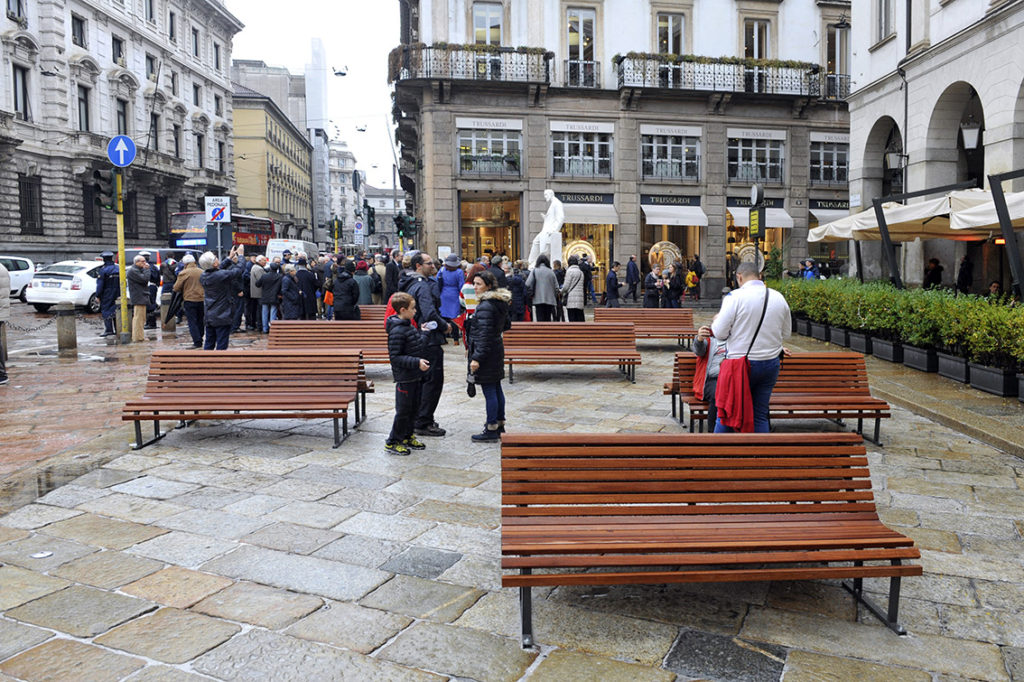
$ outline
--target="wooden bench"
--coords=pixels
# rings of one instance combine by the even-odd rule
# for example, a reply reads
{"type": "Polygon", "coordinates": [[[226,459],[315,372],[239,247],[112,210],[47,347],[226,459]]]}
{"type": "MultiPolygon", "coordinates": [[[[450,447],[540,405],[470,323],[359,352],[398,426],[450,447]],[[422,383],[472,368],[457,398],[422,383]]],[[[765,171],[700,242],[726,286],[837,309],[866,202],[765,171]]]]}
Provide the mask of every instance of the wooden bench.
{"type": "Polygon", "coordinates": [[[357,414],[362,384],[366,381],[358,351],[326,354],[319,350],[289,350],[282,351],[155,351],[151,358],[146,386],[142,398],[126,402],[121,420],[135,422],[136,450],[164,437],[159,428],[159,420],[177,420],[185,424],[201,419],[332,419],[334,426],[334,447],[338,447],[348,432],[348,411],[354,401],[357,414]],[[141,421],[153,421],[154,434],[151,440],[143,442],[141,421]]]}
{"type": "MultiPolygon", "coordinates": [[[[785,359],[770,400],[770,419],[798,419],[823,418],[842,423],[843,419],[857,419],[857,433],[863,435],[863,419],[875,419],[873,443],[880,444],[880,420],[891,416],[889,403],[871,396],[863,354],[852,352],[818,352],[814,353],[795,353],[785,359]]],[[[673,416],[677,415],[676,404],[678,400],[678,419],[685,423],[683,406],[688,407],[690,433],[698,426],[702,432],[708,416],[708,403],[693,396],[693,378],[697,358],[691,353],[679,352],[675,357],[672,381],[664,385],[664,393],[672,397],[673,416]]]]}
{"type": "Polygon", "coordinates": [[[850,433],[806,434],[689,434],[681,435],[587,434],[505,434],[501,438],[502,587],[519,587],[523,647],[533,644],[531,588],[535,586],[649,584],[825,579],[854,579],[843,585],[896,633],[905,633],[897,621],[901,577],[923,574],[921,566],[901,563],[921,556],[911,539],[883,526],[875,509],[865,449],[860,438],[850,433]],[[863,578],[890,577],[888,608],[885,613],[863,596],[863,578]]]}
{"type": "Polygon", "coordinates": [[[328,349],[345,350],[361,350],[363,361],[367,364],[386,364],[390,363],[387,346],[387,332],[383,321],[320,321],[276,320],[271,325],[268,340],[268,348],[273,349],[312,348],[321,349],[321,353],[328,349]]]}
{"type": "Polygon", "coordinates": [[[629,323],[599,323],[515,322],[504,335],[505,360],[508,366],[510,384],[514,380],[513,364],[528,365],[565,364],[582,365],[614,365],[635,384],[635,367],[641,364],[641,354],[637,351],[633,325],[629,323]]]}
{"type": "Polygon", "coordinates": [[[684,308],[605,308],[599,307],[594,309],[594,322],[633,322],[636,338],[669,339],[676,339],[679,345],[688,344],[696,335],[692,309],[684,308]]]}
{"type": "Polygon", "coordinates": [[[360,321],[377,321],[383,324],[385,320],[387,306],[380,304],[371,304],[367,305],[360,305],[360,321]]]}

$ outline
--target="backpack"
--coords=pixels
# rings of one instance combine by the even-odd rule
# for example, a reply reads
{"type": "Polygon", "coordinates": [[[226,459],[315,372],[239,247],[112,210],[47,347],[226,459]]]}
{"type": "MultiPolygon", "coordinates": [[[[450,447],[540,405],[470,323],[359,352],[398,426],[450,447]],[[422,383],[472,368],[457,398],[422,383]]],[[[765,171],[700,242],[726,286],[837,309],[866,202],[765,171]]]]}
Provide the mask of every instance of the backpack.
{"type": "Polygon", "coordinates": [[[381,277],[374,267],[370,269],[371,287],[371,292],[374,294],[381,294],[383,291],[383,285],[381,277]]]}

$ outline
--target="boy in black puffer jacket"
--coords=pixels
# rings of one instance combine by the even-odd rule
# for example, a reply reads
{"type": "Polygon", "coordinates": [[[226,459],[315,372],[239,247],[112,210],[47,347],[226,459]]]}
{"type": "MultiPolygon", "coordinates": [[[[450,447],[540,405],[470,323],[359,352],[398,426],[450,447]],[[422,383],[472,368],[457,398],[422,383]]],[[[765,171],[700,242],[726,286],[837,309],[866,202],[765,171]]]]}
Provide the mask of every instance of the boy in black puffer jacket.
{"type": "Polygon", "coordinates": [[[424,445],[414,435],[414,420],[419,408],[422,377],[430,368],[429,360],[423,359],[425,344],[424,334],[413,326],[411,322],[416,312],[416,301],[409,293],[397,292],[391,298],[391,304],[396,314],[387,320],[389,358],[396,387],[395,416],[391,432],[385,444],[386,451],[398,455],[410,455],[410,449],[424,449],[424,445]]]}

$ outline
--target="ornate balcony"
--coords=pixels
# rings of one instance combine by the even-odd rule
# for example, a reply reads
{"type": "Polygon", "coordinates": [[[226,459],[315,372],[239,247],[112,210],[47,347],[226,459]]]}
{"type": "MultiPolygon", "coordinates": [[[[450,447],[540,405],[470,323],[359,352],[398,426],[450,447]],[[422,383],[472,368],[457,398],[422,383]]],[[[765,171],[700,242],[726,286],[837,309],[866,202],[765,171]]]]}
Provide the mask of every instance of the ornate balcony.
{"type": "Polygon", "coordinates": [[[847,74],[840,74],[831,73],[827,74],[821,74],[821,87],[820,98],[830,100],[846,100],[850,93],[851,77],[847,74]]]}
{"type": "Polygon", "coordinates": [[[652,159],[646,158],[642,159],[641,168],[642,177],[646,180],[674,180],[699,181],[700,156],[692,156],[687,159],[652,159]]]}
{"type": "Polygon", "coordinates": [[[819,97],[822,84],[818,78],[818,65],[793,62],[775,62],[756,60],[696,58],[692,60],[675,60],[662,55],[616,56],[613,61],[617,66],[619,88],[653,88],[699,92],[724,92],[819,97]]]}
{"type": "Polygon", "coordinates": [[[518,155],[510,154],[508,155],[460,155],[460,176],[494,176],[521,177],[520,159],[518,155]]]}
{"type": "Polygon", "coordinates": [[[459,45],[437,44],[431,46],[416,44],[399,46],[393,50],[389,57],[389,82],[425,79],[437,79],[548,84],[550,80],[550,64],[553,54],[538,48],[497,47],[484,45],[459,45]]]}

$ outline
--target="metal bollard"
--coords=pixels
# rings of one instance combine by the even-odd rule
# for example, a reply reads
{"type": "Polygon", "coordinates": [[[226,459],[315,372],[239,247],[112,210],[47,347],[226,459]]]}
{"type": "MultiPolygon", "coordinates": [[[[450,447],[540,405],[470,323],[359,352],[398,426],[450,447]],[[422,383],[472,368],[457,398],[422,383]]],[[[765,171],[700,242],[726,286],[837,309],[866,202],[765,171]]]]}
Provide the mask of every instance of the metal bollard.
{"type": "Polygon", "coordinates": [[[77,336],[74,304],[62,303],[55,306],[55,310],[57,331],[58,353],[60,357],[77,357],[77,336]]]}
{"type": "Polygon", "coordinates": [[[172,315],[168,321],[167,317],[167,312],[173,293],[165,293],[161,295],[160,313],[162,333],[173,336],[176,335],[176,317],[172,315]]]}

